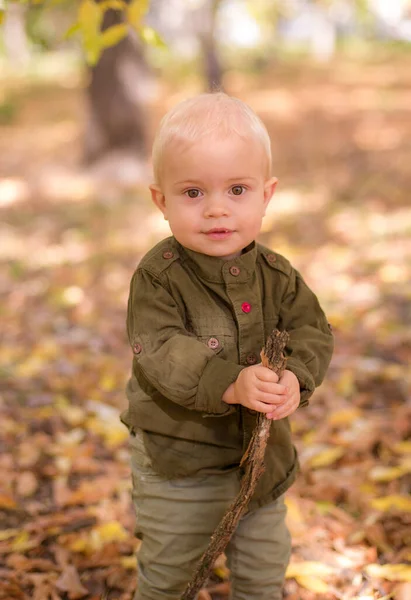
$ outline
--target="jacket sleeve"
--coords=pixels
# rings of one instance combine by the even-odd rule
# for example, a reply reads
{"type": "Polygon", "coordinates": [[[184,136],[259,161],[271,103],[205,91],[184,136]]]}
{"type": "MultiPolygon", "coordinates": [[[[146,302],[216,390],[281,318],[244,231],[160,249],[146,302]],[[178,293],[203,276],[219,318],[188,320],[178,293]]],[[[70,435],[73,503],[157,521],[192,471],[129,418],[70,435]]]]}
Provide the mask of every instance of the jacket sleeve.
{"type": "Polygon", "coordinates": [[[300,383],[301,393],[301,399],[300,406],[305,406],[316,387],[322,383],[330,362],[333,350],[333,337],[325,315],[319,304],[318,299],[305,283],[298,271],[292,269],[288,285],[282,300],[280,312],[279,329],[288,331],[290,338],[285,350],[287,361],[287,369],[293,372],[297,377],[300,383]]]}
{"type": "Polygon", "coordinates": [[[137,269],[131,282],[127,316],[127,327],[128,337],[134,353],[133,368],[137,377],[141,375],[157,390],[168,399],[189,409],[205,412],[204,416],[223,416],[235,411],[235,407],[222,401],[222,395],[230,384],[236,380],[243,367],[220,358],[216,355],[214,351],[187,331],[175,300],[158,279],[142,269],[137,269]]]}

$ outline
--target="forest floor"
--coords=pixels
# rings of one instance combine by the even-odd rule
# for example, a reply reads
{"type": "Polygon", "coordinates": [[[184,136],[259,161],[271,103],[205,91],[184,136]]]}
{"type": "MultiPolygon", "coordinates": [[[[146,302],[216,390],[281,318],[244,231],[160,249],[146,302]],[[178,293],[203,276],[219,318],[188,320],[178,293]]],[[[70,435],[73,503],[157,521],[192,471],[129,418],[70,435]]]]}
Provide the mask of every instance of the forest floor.
{"type": "MultiPolygon", "coordinates": [[[[273,141],[274,171],[281,183],[269,209],[260,240],[291,260],[318,294],[335,332],[336,350],[326,382],[316,391],[309,408],[298,411],[291,420],[301,463],[301,476],[288,494],[288,523],[293,539],[293,553],[285,588],[287,600],[411,599],[411,443],[409,439],[411,402],[411,73],[408,60],[369,63],[341,60],[327,66],[277,65],[261,75],[226,74],[226,90],[250,103],[267,124],[273,141]]],[[[0,314],[2,323],[0,357],[0,600],[131,599],[135,580],[135,550],[126,431],[117,418],[126,405],[124,389],[131,361],[124,325],[129,281],[138,260],[151,245],[169,233],[166,225],[150,204],[144,173],[138,182],[112,183],[80,166],[84,105],[82,85],[75,79],[33,85],[12,82],[0,100],[0,314]]],[[[162,84],[150,103],[150,134],[164,111],[186,94],[200,90],[194,84],[178,91],[170,84],[162,84]]],[[[221,560],[201,600],[228,598],[228,572],[221,560]]]]}

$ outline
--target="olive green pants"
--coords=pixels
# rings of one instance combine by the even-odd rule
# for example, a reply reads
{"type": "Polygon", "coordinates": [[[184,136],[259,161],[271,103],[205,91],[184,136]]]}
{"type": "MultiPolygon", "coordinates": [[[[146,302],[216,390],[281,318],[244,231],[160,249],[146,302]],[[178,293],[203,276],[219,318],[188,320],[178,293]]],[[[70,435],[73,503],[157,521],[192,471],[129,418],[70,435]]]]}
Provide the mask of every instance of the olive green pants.
{"type": "MultiPolygon", "coordinates": [[[[136,534],[142,541],[138,554],[137,590],[133,600],[179,600],[194,571],[195,566],[205,549],[215,528],[240,488],[238,470],[222,474],[212,474],[169,480],[155,473],[144,447],[142,435],[138,432],[130,437],[133,486],[133,500],[136,512],[136,534]]],[[[226,548],[226,553],[231,576],[233,600],[280,600],[282,596],[282,585],[291,550],[290,536],[285,524],[286,508],[282,497],[275,501],[243,516],[234,535],[226,548]]]]}

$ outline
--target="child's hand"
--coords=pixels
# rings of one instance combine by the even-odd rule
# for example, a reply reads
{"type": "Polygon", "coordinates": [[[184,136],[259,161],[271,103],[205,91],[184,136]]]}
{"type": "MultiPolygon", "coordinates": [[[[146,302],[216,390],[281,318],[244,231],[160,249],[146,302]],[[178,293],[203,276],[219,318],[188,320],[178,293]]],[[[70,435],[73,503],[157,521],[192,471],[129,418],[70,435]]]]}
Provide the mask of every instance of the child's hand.
{"type": "Polygon", "coordinates": [[[278,376],[270,369],[261,365],[256,365],[245,368],[241,371],[236,381],[228,387],[222,398],[227,404],[240,404],[250,409],[268,414],[277,414],[273,405],[277,405],[281,407],[288,406],[289,395],[287,392],[286,385],[278,382],[278,376]]]}
{"type": "Polygon", "coordinates": [[[298,407],[300,403],[300,384],[295,374],[291,371],[285,370],[279,381],[279,383],[286,387],[288,391],[283,397],[282,402],[277,404],[273,411],[267,413],[267,418],[277,420],[284,418],[292,414],[298,407]]]}

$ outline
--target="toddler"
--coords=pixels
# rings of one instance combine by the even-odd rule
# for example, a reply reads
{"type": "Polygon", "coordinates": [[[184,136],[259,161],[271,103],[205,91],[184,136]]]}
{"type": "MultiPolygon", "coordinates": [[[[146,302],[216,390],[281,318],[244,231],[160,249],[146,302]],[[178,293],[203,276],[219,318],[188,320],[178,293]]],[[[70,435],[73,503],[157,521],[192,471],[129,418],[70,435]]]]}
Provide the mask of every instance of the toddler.
{"type": "Polygon", "coordinates": [[[222,93],[203,94],[178,104],[163,118],[153,145],[154,184],[150,187],[152,199],[168,221],[173,235],[156,245],[141,260],[131,280],[127,321],[128,336],[134,354],[131,376],[126,387],[129,406],[121,418],[130,431],[134,505],[136,510],[136,534],[141,540],[138,556],[138,580],[135,600],[179,600],[215,528],[239,490],[242,471],[239,464],[251,437],[258,411],[273,420],[265,458],[266,469],[226,551],[231,576],[233,600],[279,600],[291,549],[290,538],[285,522],[284,494],[296,477],[299,463],[291,439],[288,417],[308,400],[325,375],[332,354],[333,340],[327,320],[316,297],[287,259],[256,242],[267,206],[274,193],[278,179],[271,176],[270,138],[262,122],[246,104],[222,93]],[[274,327],[291,334],[286,349],[287,367],[281,378],[260,363],[259,353],[274,327]]]}

